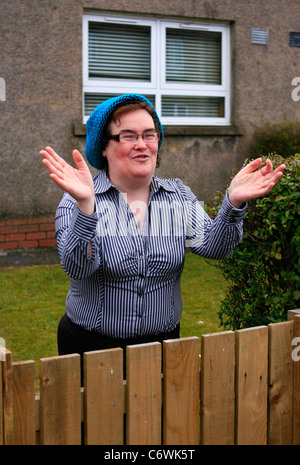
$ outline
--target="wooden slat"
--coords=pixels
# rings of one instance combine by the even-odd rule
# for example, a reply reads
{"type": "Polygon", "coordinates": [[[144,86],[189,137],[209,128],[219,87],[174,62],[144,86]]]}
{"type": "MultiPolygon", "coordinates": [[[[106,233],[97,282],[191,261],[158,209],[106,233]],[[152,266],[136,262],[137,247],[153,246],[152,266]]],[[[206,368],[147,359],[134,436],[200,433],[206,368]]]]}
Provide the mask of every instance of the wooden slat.
{"type": "Polygon", "coordinates": [[[288,313],[288,320],[294,320],[295,316],[300,314],[300,309],[293,309],[295,310],[290,310],[286,313],[288,313]]]}
{"type": "Polygon", "coordinates": [[[232,331],[226,331],[202,336],[201,361],[201,444],[206,445],[230,445],[234,444],[235,409],[235,333],[232,331]]]}
{"type": "Polygon", "coordinates": [[[13,400],[12,377],[12,353],[8,350],[4,348],[5,356],[4,355],[5,361],[2,362],[2,376],[3,398],[3,443],[6,445],[13,445],[13,400]]]}
{"type": "Polygon", "coordinates": [[[69,445],[81,443],[81,414],[80,391],[80,356],[76,354],[63,356],[40,359],[40,418],[41,444],[54,445],[69,445]]]}
{"type": "Polygon", "coordinates": [[[199,444],[199,337],[192,337],[190,338],[169,340],[163,342],[163,445],[199,444]]]}
{"type": "Polygon", "coordinates": [[[126,354],[127,389],[126,426],[126,443],[130,445],[156,445],[161,444],[161,350],[161,344],[155,342],[151,344],[128,346],[126,354]]]}
{"type": "Polygon", "coordinates": [[[90,445],[94,444],[103,445],[122,445],[123,443],[123,381],[123,351],[119,348],[115,349],[84,353],[84,383],[85,427],[85,444],[90,445]]]}
{"type": "Polygon", "coordinates": [[[35,432],[36,419],[35,414],[35,374],[34,361],[27,361],[23,362],[17,362],[13,363],[13,414],[14,436],[14,445],[34,445],[36,433],[35,432]]]}
{"type": "Polygon", "coordinates": [[[292,430],[293,388],[293,364],[291,355],[291,351],[294,325],[293,321],[278,323],[269,325],[269,407],[268,434],[268,445],[292,445],[292,430]]]}
{"type": "Polygon", "coordinates": [[[300,342],[300,315],[295,315],[294,320],[293,344],[292,349],[293,349],[292,354],[294,370],[294,374],[293,393],[294,397],[293,410],[293,445],[300,445],[300,350],[299,346],[300,342]]]}
{"type": "Polygon", "coordinates": [[[254,328],[239,330],[236,331],[236,444],[241,445],[265,445],[267,442],[267,392],[268,370],[268,327],[264,326],[254,328]]]}

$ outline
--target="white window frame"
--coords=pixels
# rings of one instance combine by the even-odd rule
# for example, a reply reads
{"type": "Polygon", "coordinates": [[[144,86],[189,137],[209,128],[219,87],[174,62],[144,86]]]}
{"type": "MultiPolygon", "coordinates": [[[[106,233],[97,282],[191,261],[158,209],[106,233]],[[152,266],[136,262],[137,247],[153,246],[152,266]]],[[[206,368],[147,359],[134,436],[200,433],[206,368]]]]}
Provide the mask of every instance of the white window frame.
{"type": "MultiPolygon", "coordinates": [[[[163,125],[176,126],[180,125],[191,126],[225,126],[231,124],[231,97],[230,93],[231,81],[230,68],[231,64],[230,43],[230,25],[209,24],[193,22],[194,23],[161,19],[149,19],[132,16],[120,16],[97,14],[83,14],[83,103],[85,93],[105,93],[115,95],[132,92],[144,95],[155,95],[155,107],[163,125]],[[114,79],[90,79],[88,75],[88,25],[90,21],[120,24],[147,26],[151,28],[151,77],[149,81],[114,79]],[[220,85],[166,83],[165,78],[166,58],[165,41],[167,27],[207,31],[220,32],[222,36],[221,47],[221,72],[222,80],[220,85]],[[161,117],[161,99],[163,95],[167,96],[208,97],[224,97],[224,117],[161,117]]],[[[83,106],[83,122],[87,122],[88,116],[84,114],[84,104],[83,106]]]]}

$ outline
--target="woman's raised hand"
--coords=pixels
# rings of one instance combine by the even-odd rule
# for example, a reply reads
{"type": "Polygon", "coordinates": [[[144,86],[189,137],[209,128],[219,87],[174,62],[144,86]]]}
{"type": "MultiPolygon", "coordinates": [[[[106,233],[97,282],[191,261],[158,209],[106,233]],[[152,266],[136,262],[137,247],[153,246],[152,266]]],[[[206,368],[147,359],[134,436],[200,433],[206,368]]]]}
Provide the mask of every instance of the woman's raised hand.
{"type": "Polygon", "coordinates": [[[48,146],[40,152],[43,157],[43,163],[47,168],[53,181],[62,189],[70,194],[77,202],[78,208],[83,212],[90,215],[94,213],[95,209],[95,199],[93,178],[87,165],[84,159],[78,150],[74,150],[72,154],[77,169],[73,167],[57,154],[51,147],[48,146]]]}
{"type": "Polygon", "coordinates": [[[259,197],[262,197],[269,193],[281,176],[285,168],[284,163],[274,170],[271,162],[268,158],[266,161],[266,165],[258,170],[256,169],[262,164],[262,158],[257,158],[240,170],[232,180],[228,190],[229,199],[232,205],[239,208],[246,202],[259,197]]]}

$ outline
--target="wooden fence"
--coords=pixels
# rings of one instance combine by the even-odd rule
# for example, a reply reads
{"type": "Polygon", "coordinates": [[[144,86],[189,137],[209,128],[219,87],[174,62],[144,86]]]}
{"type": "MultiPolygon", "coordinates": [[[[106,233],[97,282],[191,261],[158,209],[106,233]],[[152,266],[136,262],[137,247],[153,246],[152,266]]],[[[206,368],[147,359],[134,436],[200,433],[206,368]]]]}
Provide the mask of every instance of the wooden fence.
{"type": "Polygon", "coordinates": [[[84,359],[84,382],[82,388],[80,377],[80,359],[78,354],[39,359],[40,391],[36,396],[34,361],[13,362],[11,352],[5,349],[0,364],[0,444],[70,444],[145,445],[248,444],[271,444],[275,445],[300,444],[300,362],[297,347],[300,342],[300,311],[291,311],[287,322],[235,331],[229,331],[205,335],[201,339],[201,358],[199,358],[200,340],[195,337],[128,347],[126,353],[126,380],[123,379],[123,353],[120,348],[86,353],[84,359]]]}

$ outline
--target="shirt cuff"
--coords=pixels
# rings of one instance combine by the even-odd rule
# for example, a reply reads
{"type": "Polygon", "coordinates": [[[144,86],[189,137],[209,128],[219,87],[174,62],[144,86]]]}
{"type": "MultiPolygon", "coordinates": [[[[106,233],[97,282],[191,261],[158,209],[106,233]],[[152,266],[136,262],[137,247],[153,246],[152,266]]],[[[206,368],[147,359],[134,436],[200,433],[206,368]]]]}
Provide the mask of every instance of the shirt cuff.
{"type": "Polygon", "coordinates": [[[88,215],[80,211],[76,203],[73,209],[73,214],[70,223],[70,229],[73,233],[75,235],[79,238],[84,241],[89,242],[95,237],[96,233],[96,229],[98,221],[98,216],[96,212],[92,215],[88,215]]]}
{"type": "Polygon", "coordinates": [[[243,220],[244,215],[247,209],[247,204],[245,203],[243,207],[239,209],[233,206],[230,202],[228,197],[228,193],[227,189],[219,212],[219,213],[222,217],[222,218],[226,223],[230,223],[235,224],[242,222],[243,220]]]}

